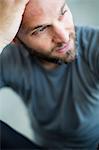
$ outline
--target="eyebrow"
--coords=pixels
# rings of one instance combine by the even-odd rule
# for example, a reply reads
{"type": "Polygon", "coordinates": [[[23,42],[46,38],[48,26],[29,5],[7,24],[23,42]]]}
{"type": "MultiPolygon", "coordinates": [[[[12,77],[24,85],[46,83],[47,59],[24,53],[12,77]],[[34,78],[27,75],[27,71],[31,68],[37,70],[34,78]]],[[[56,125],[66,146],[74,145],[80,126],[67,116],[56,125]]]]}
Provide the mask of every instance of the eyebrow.
{"type": "MultiPolygon", "coordinates": [[[[26,33],[28,33],[32,31],[36,31],[35,30],[43,27],[47,27],[48,26],[49,27],[51,25],[45,24],[41,24],[43,25],[38,25],[34,27],[29,27],[26,31],[26,33]]],[[[60,12],[62,12],[65,6],[66,2],[65,1],[60,10],[60,12]]]]}

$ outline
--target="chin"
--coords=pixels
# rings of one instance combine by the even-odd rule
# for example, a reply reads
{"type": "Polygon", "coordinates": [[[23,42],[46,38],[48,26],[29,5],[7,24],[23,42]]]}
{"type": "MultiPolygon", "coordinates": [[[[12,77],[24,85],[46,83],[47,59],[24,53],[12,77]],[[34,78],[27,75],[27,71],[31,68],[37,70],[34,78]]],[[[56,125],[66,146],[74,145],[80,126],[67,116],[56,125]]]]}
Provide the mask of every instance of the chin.
{"type": "Polygon", "coordinates": [[[55,56],[55,54],[51,56],[54,60],[55,59],[62,61],[60,62],[68,63],[74,61],[77,57],[76,50],[70,50],[64,54],[56,54],[55,56]]]}

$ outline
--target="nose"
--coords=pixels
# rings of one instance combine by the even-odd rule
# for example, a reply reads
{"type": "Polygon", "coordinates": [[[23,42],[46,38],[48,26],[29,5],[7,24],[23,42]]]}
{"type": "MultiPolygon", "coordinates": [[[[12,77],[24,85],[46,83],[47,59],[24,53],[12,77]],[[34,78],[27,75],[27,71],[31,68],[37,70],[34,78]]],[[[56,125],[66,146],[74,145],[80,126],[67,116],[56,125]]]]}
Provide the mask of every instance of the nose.
{"type": "Polygon", "coordinates": [[[64,26],[61,22],[57,21],[53,23],[53,41],[57,43],[67,43],[69,40],[69,32],[67,31],[66,30],[64,26]]]}

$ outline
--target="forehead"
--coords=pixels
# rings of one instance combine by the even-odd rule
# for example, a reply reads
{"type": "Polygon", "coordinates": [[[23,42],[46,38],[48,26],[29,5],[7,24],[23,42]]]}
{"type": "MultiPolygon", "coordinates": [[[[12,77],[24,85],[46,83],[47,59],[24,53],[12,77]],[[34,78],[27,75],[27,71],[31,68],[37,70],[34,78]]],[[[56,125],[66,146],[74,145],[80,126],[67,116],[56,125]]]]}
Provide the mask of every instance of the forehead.
{"type": "Polygon", "coordinates": [[[30,0],[27,6],[26,7],[23,17],[22,23],[24,27],[26,27],[33,24],[34,26],[38,24],[43,22],[44,24],[44,20],[46,22],[57,14],[61,8],[65,1],[66,0],[30,0]]]}

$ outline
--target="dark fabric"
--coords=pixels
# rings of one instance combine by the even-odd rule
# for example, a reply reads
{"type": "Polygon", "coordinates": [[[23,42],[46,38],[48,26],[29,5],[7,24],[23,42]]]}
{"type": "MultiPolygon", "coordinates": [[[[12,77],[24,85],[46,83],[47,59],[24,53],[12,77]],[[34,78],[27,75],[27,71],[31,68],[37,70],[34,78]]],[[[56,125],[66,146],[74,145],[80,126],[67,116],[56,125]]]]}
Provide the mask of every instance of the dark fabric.
{"type": "Polygon", "coordinates": [[[1,121],[0,122],[0,128],[1,132],[0,136],[1,142],[1,150],[12,149],[22,149],[26,150],[27,148],[27,150],[34,149],[39,149],[37,150],[43,149],[43,150],[45,149],[38,146],[29,140],[25,137],[19,133],[17,132],[8,125],[5,123],[1,121]]]}

